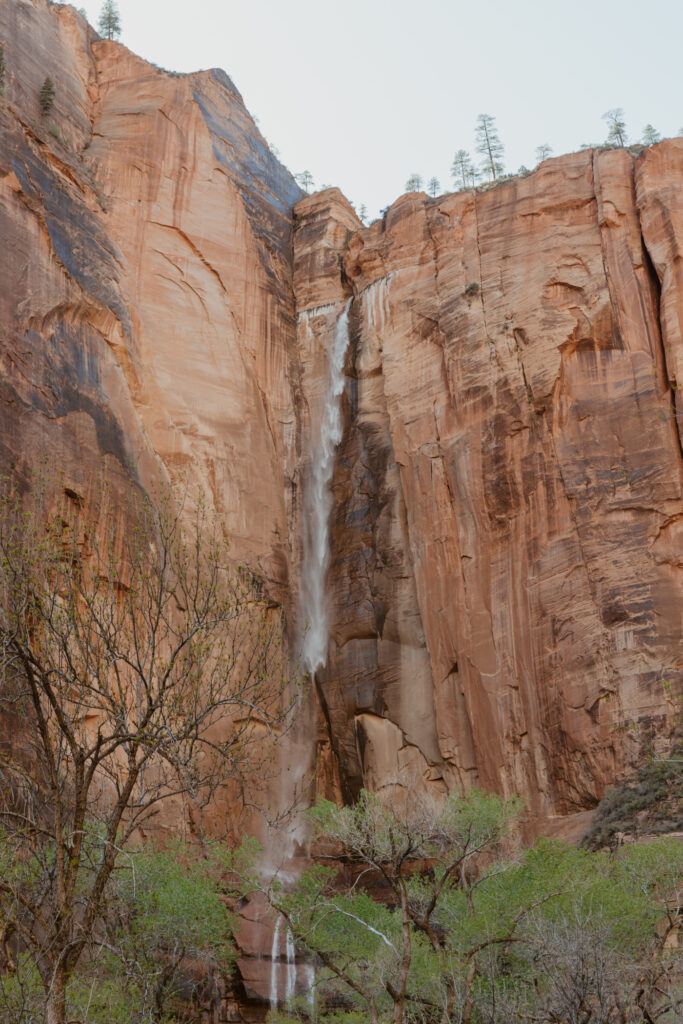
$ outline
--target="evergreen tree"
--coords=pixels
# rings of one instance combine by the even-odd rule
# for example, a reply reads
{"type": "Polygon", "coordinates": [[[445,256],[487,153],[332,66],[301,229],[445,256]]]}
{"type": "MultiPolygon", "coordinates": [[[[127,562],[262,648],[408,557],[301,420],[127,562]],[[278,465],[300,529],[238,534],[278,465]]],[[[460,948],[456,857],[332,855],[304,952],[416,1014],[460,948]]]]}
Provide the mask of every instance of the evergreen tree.
{"type": "Polygon", "coordinates": [[[661,140],[661,134],[649,123],[643,128],[642,137],[642,143],[645,145],[653,145],[661,140]]]}
{"type": "Polygon", "coordinates": [[[0,96],[4,95],[5,89],[5,70],[4,49],[2,45],[0,45],[0,96]]]}
{"type": "Polygon", "coordinates": [[[98,23],[98,29],[101,35],[106,38],[111,40],[118,39],[121,33],[121,24],[119,12],[115,0],[104,0],[98,23]]]}
{"type": "Polygon", "coordinates": [[[495,124],[495,118],[487,114],[480,114],[477,119],[477,123],[475,131],[476,145],[476,150],[482,157],[481,165],[483,173],[493,182],[504,173],[503,157],[504,153],[504,148],[497,131],[495,124]]]}
{"type": "Polygon", "coordinates": [[[308,194],[312,191],[314,180],[310,171],[306,170],[298,174],[294,175],[295,179],[302,189],[308,194]]]}
{"type": "Polygon", "coordinates": [[[407,180],[405,187],[405,192],[417,192],[422,190],[423,184],[423,179],[418,173],[412,173],[407,180]]]}
{"type": "Polygon", "coordinates": [[[55,88],[52,80],[48,75],[45,79],[40,91],[39,100],[42,116],[47,116],[53,108],[55,93],[55,88]]]}
{"type": "Polygon", "coordinates": [[[607,143],[619,147],[623,147],[627,145],[628,141],[626,130],[626,125],[624,119],[624,113],[622,108],[612,108],[601,116],[606,121],[608,125],[607,143]]]}
{"type": "Polygon", "coordinates": [[[430,196],[435,197],[439,194],[441,190],[441,186],[439,181],[436,177],[432,177],[429,181],[427,186],[427,190],[430,196]]]}
{"type": "Polygon", "coordinates": [[[367,220],[367,215],[368,217],[367,210],[365,204],[361,204],[359,211],[359,218],[364,225],[367,220]]]}
{"type": "Polygon", "coordinates": [[[458,191],[462,191],[473,187],[476,182],[476,173],[474,168],[468,151],[460,148],[455,154],[451,168],[451,176],[458,191]]]}
{"type": "Polygon", "coordinates": [[[547,142],[537,147],[536,151],[536,155],[537,165],[541,163],[551,155],[553,151],[551,146],[547,142]]]}

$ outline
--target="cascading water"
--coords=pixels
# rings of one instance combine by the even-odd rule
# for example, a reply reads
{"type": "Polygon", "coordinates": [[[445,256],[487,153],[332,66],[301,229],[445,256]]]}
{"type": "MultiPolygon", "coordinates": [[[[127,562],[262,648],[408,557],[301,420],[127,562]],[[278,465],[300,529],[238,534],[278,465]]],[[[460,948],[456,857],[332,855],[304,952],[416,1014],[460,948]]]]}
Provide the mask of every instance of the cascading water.
{"type": "Polygon", "coordinates": [[[295,995],[296,983],[296,973],[295,948],[294,939],[290,929],[287,926],[286,945],[286,958],[287,964],[285,1001],[287,1002],[295,995]]]}
{"type": "Polygon", "coordinates": [[[278,990],[279,944],[282,918],[278,916],[273,933],[273,938],[271,950],[271,971],[269,1000],[271,1009],[276,1010],[278,1003],[278,990]]]}
{"type": "MultiPolygon", "coordinates": [[[[274,929],[271,951],[271,967],[269,1001],[271,1010],[277,1009],[280,996],[279,976],[280,972],[280,956],[281,934],[283,918],[278,916],[274,929]]],[[[293,936],[287,924],[285,940],[285,952],[286,966],[284,999],[285,1003],[294,997],[296,990],[297,973],[296,960],[296,950],[293,936]]]]}
{"type": "Polygon", "coordinates": [[[348,317],[351,299],[336,321],[332,347],[328,359],[328,371],[319,428],[312,436],[310,477],[304,500],[305,519],[302,576],[302,617],[306,628],[302,652],[304,666],[311,675],[326,663],[328,640],[328,622],[325,587],[329,558],[329,520],[332,507],[331,485],[336,451],[342,436],[341,398],[344,388],[344,363],[349,344],[348,317]]]}

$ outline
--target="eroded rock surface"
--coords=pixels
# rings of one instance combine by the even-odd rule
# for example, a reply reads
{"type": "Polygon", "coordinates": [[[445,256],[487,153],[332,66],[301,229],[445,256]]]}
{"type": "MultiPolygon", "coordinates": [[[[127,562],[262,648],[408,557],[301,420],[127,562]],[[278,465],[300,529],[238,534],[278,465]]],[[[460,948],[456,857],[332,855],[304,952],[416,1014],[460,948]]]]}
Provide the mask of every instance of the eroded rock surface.
{"type": "MultiPolygon", "coordinates": [[[[100,40],[73,9],[37,0],[9,0],[0,6],[0,33],[7,68],[5,97],[0,98],[0,469],[22,479],[43,459],[62,473],[65,493],[87,501],[107,482],[117,509],[131,488],[165,479],[193,494],[202,488],[225,525],[235,558],[261,573],[270,598],[286,607],[293,637],[301,627],[302,495],[309,470],[311,427],[320,414],[329,348],[339,314],[351,300],[342,439],[335,468],[329,593],[331,633],[327,666],[316,678],[317,706],[304,712],[274,788],[291,789],[317,754],[316,793],[350,799],[365,785],[395,801],[472,786],[525,795],[538,828],[557,832],[562,815],[582,814],[651,749],[664,749],[676,711],[674,695],[681,684],[680,624],[683,515],[681,509],[683,140],[669,140],[643,151],[588,151],[546,161],[532,175],[484,192],[441,197],[404,196],[367,230],[336,188],[307,198],[270,152],[232,83],[221,71],[178,76],[153,68],[118,44],[100,40]],[[55,108],[43,118],[37,98],[47,69],[56,86],[55,108]]],[[[260,906],[245,909],[243,995],[268,1001],[274,923],[260,906]]],[[[305,964],[297,965],[296,985],[305,984],[305,964]]]]}
{"type": "Polygon", "coordinates": [[[485,191],[434,199],[408,194],[391,207],[383,221],[355,234],[346,248],[343,276],[353,284],[354,357],[349,369],[348,426],[334,479],[337,499],[330,584],[334,609],[330,659],[320,682],[348,797],[360,787],[470,785],[525,794],[538,818],[590,808],[613,779],[630,770],[650,746],[665,750],[673,718],[664,683],[680,686],[681,453],[677,382],[680,376],[680,183],[683,172],[683,143],[674,139],[636,156],[623,150],[581,153],[545,162],[534,175],[485,191]]]}

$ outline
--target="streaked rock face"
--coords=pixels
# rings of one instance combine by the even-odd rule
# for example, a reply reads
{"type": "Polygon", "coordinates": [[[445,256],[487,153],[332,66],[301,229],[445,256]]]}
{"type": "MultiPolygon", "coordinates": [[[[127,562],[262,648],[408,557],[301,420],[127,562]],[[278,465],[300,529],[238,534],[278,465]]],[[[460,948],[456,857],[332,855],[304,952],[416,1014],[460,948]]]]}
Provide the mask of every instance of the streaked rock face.
{"type": "MultiPolygon", "coordinates": [[[[409,194],[393,205],[382,222],[354,235],[344,251],[344,271],[354,290],[355,353],[349,372],[348,428],[338,463],[331,585],[335,616],[329,663],[320,683],[347,797],[363,784],[436,788],[461,784],[526,794],[534,816],[565,814],[592,806],[612,780],[629,769],[652,745],[665,747],[672,720],[664,682],[680,685],[681,451],[677,382],[681,375],[680,207],[683,143],[674,139],[636,157],[625,151],[585,152],[545,162],[535,174],[477,195],[466,193],[435,200],[409,194]]],[[[296,208],[304,220],[309,199],[296,208]]]]}
{"type": "MultiPolygon", "coordinates": [[[[224,523],[235,557],[261,573],[270,597],[286,606],[295,637],[302,548],[301,496],[309,466],[309,438],[323,395],[327,352],[340,311],[352,297],[343,438],[335,467],[329,593],[331,633],[328,663],[317,679],[318,710],[301,716],[291,759],[276,781],[283,791],[317,753],[316,792],[351,798],[364,785],[396,801],[471,786],[525,795],[538,828],[552,827],[548,817],[584,811],[650,750],[665,747],[676,709],[670,695],[681,685],[680,623],[683,516],[681,509],[683,140],[668,140],[637,155],[624,151],[585,152],[547,161],[534,174],[476,195],[404,196],[367,230],[336,188],[307,198],[269,151],[230,80],[220,71],[179,77],[153,68],[118,45],[99,40],[72,9],[37,0],[8,0],[0,6],[0,37],[5,49],[6,95],[0,99],[0,469],[22,479],[42,460],[63,472],[65,489],[88,500],[107,480],[116,509],[132,486],[148,487],[161,476],[193,494],[201,487],[224,523]],[[41,118],[37,98],[46,72],[56,84],[55,111],[41,118]]],[[[245,915],[244,979],[252,995],[268,998],[272,924],[259,906],[245,915]]]]}
{"type": "Polygon", "coordinates": [[[291,268],[291,209],[302,193],[262,140],[232,83],[221,71],[178,77],[156,70],[117,44],[96,40],[73,9],[49,7],[43,0],[12,0],[0,13],[8,72],[0,159],[1,230],[5,255],[0,311],[2,327],[2,461],[20,471],[43,453],[63,469],[77,493],[98,486],[101,471],[126,485],[131,476],[144,486],[161,474],[192,490],[202,486],[223,518],[236,557],[258,567],[278,597],[289,581],[297,452],[295,400],[298,382],[291,268]],[[40,119],[37,101],[47,51],[56,91],[55,112],[40,119]]]}

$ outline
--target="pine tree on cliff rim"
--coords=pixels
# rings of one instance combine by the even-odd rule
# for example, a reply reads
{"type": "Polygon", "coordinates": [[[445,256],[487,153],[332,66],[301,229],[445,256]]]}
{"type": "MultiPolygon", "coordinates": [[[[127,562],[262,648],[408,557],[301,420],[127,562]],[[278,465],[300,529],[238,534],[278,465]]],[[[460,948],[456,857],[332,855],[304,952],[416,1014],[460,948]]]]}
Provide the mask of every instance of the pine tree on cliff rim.
{"type": "Polygon", "coordinates": [[[115,0],[105,0],[98,21],[98,29],[101,35],[110,40],[114,40],[118,39],[121,33],[121,23],[119,11],[115,0]]]}
{"type": "Polygon", "coordinates": [[[477,124],[475,132],[476,138],[476,152],[482,156],[482,171],[489,176],[491,181],[496,181],[504,172],[503,158],[504,154],[504,148],[497,131],[494,117],[487,114],[479,114],[477,120],[477,124]]]}

